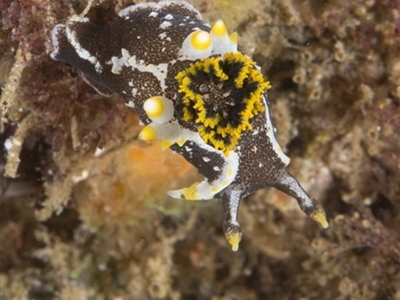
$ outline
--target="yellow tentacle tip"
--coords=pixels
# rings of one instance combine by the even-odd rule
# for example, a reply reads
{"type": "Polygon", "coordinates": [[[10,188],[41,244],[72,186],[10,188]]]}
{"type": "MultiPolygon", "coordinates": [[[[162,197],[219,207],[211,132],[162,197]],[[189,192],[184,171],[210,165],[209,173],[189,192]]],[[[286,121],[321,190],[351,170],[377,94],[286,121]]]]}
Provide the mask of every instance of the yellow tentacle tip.
{"type": "Polygon", "coordinates": [[[238,41],[239,37],[237,32],[233,32],[233,33],[229,35],[230,40],[236,45],[238,45],[238,41]]]}
{"type": "Polygon", "coordinates": [[[242,238],[242,233],[240,232],[234,232],[230,234],[228,233],[226,236],[228,242],[232,247],[232,251],[236,252],[239,248],[239,244],[242,238]]]}
{"type": "Polygon", "coordinates": [[[181,147],[186,143],[187,139],[186,138],[182,138],[177,140],[176,139],[176,143],[181,147]]]}
{"type": "Polygon", "coordinates": [[[220,18],[219,20],[215,22],[211,29],[211,34],[222,37],[223,36],[227,36],[228,34],[227,28],[226,27],[224,23],[220,18]]]}
{"type": "Polygon", "coordinates": [[[203,51],[207,49],[211,46],[212,41],[209,33],[205,31],[201,30],[198,30],[193,33],[191,37],[191,45],[194,49],[199,51],[203,51]]]}
{"type": "Polygon", "coordinates": [[[165,140],[161,141],[161,150],[163,151],[167,149],[173,145],[173,142],[165,140]]]}
{"type": "Polygon", "coordinates": [[[145,141],[153,140],[157,138],[157,133],[156,129],[149,125],[148,125],[144,127],[139,134],[138,138],[145,141]]]}
{"type": "Polygon", "coordinates": [[[329,224],[326,219],[326,216],[324,211],[316,211],[316,212],[311,214],[310,217],[315,221],[321,225],[324,229],[327,229],[329,226],[329,224]]]}

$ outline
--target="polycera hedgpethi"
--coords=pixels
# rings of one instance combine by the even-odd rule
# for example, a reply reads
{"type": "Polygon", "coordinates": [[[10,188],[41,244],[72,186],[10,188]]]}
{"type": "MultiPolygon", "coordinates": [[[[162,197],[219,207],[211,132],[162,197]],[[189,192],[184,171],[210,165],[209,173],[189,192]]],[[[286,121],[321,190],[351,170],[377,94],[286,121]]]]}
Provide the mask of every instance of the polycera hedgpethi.
{"type": "Polygon", "coordinates": [[[235,252],[238,248],[242,233],[237,216],[240,199],[260,189],[272,186],[295,198],[304,212],[324,227],[328,227],[324,211],[318,202],[306,194],[295,178],[285,170],[290,160],[282,151],[276,140],[270,114],[266,90],[271,86],[264,80],[259,68],[251,59],[237,50],[237,33],[229,35],[223,22],[218,20],[211,28],[203,22],[200,13],[185,1],[163,1],[158,3],[142,3],[125,8],[119,12],[119,19],[110,25],[104,27],[96,26],[85,17],[73,16],[65,25],[61,24],[55,26],[52,33],[52,42],[54,49],[51,55],[53,59],[66,62],[78,68],[87,82],[105,96],[116,92],[125,99],[127,105],[135,109],[145,126],[138,137],[144,140],[160,139],[163,148],[170,147],[195,166],[205,179],[187,188],[167,192],[171,197],[192,200],[208,200],[218,197],[222,199],[226,217],[223,228],[227,239],[235,252]]]}

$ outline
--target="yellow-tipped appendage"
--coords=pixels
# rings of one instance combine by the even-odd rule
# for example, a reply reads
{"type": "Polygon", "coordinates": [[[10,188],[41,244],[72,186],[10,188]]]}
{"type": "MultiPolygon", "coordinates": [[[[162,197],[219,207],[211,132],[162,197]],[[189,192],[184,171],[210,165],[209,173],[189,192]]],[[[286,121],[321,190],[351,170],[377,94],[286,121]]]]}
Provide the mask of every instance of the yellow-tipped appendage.
{"type": "Polygon", "coordinates": [[[233,32],[233,33],[229,35],[230,40],[236,45],[238,45],[238,39],[239,37],[237,32],[233,32]]]}
{"type": "Polygon", "coordinates": [[[163,114],[164,110],[164,104],[162,98],[158,97],[153,97],[148,99],[144,102],[144,103],[143,107],[147,115],[151,118],[157,118],[161,116],[163,114]]]}
{"type": "Polygon", "coordinates": [[[166,123],[172,119],[174,114],[174,107],[172,102],[170,99],[160,96],[155,96],[146,100],[143,105],[144,110],[148,116],[153,122],[161,124],[166,123]]]}
{"type": "Polygon", "coordinates": [[[236,252],[239,248],[239,244],[242,238],[242,233],[240,232],[231,232],[233,233],[228,232],[227,234],[226,232],[226,238],[228,242],[232,247],[232,251],[236,252]]]}
{"type": "Polygon", "coordinates": [[[228,36],[228,32],[226,27],[224,23],[220,18],[219,20],[215,22],[211,29],[210,33],[216,36],[222,37],[227,36],[228,36]]]}
{"type": "Polygon", "coordinates": [[[213,46],[211,37],[209,33],[200,29],[189,34],[183,42],[181,50],[184,57],[187,59],[195,61],[196,60],[206,58],[211,55],[213,46]]]}
{"type": "MultiPolygon", "coordinates": [[[[226,27],[223,21],[219,20],[214,23],[214,24],[211,29],[210,34],[212,39],[213,45],[213,53],[211,54],[218,55],[222,55],[231,52],[236,52],[237,50],[237,34],[236,37],[236,42],[230,38],[226,27]]],[[[232,37],[235,39],[235,36],[232,37]]]]}
{"type": "Polygon", "coordinates": [[[190,41],[191,41],[191,45],[194,49],[199,51],[203,51],[207,49],[211,46],[212,41],[209,33],[205,31],[201,30],[199,30],[192,33],[190,41]]]}
{"type": "Polygon", "coordinates": [[[197,30],[189,34],[185,39],[182,44],[181,50],[183,55],[186,59],[195,61],[195,60],[207,58],[213,55],[222,55],[231,52],[237,52],[238,38],[238,34],[235,32],[230,35],[229,34],[225,25],[222,20],[217,20],[214,24],[209,32],[202,30],[197,30]]]}
{"type": "Polygon", "coordinates": [[[181,189],[180,191],[185,200],[198,200],[200,199],[198,193],[197,188],[199,184],[199,182],[196,182],[189,187],[181,189]]]}
{"type": "Polygon", "coordinates": [[[152,125],[148,125],[144,127],[139,134],[138,138],[142,140],[147,141],[153,140],[157,138],[157,132],[154,127],[150,126],[152,125]]]}
{"type": "Polygon", "coordinates": [[[327,229],[329,227],[329,223],[327,222],[325,212],[320,210],[316,210],[316,211],[310,214],[310,218],[317,222],[318,223],[325,229],[327,229]]]}

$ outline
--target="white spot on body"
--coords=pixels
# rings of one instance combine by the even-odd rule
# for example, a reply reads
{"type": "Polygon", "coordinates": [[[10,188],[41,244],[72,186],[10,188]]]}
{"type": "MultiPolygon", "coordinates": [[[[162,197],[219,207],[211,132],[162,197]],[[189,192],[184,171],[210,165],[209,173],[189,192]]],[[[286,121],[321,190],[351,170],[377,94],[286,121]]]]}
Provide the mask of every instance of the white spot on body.
{"type": "Polygon", "coordinates": [[[98,73],[102,73],[103,68],[102,67],[100,63],[100,62],[97,61],[95,65],[96,72],[98,73]]]}
{"type": "Polygon", "coordinates": [[[135,56],[133,56],[129,58],[128,62],[131,67],[138,70],[142,72],[148,72],[155,76],[160,83],[161,89],[165,91],[166,87],[165,81],[167,76],[168,68],[168,64],[166,63],[162,63],[157,65],[151,64],[146,65],[143,60],[137,61],[136,60],[135,56]]]}
{"type": "Polygon", "coordinates": [[[164,32],[160,34],[157,36],[161,39],[163,39],[167,37],[167,34],[164,32]]]}
{"type": "Polygon", "coordinates": [[[119,58],[115,56],[111,57],[111,61],[107,61],[106,64],[112,64],[112,67],[111,72],[114,74],[120,74],[122,67],[125,66],[125,67],[129,66],[128,61],[128,60],[130,57],[129,53],[126,49],[122,48],[121,51],[122,56],[119,58]]]}
{"type": "Polygon", "coordinates": [[[165,21],[161,23],[159,27],[161,29],[165,29],[171,26],[172,24],[172,23],[168,21],[165,21]]]}
{"type": "Polygon", "coordinates": [[[202,158],[204,162],[209,162],[211,159],[207,157],[204,157],[202,158]]]}
{"type": "Polygon", "coordinates": [[[213,169],[213,170],[218,172],[219,170],[220,172],[220,168],[218,166],[214,166],[213,169]]]}
{"type": "Polygon", "coordinates": [[[158,13],[156,12],[151,12],[149,15],[149,17],[154,17],[154,18],[158,16],[158,13]]]}
{"type": "Polygon", "coordinates": [[[126,104],[128,107],[135,108],[135,104],[133,100],[131,100],[126,104]]]}
{"type": "MultiPolygon", "coordinates": [[[[160,87],[164,90],[167,88],[165,82],[168,70],[168,63],[162,63],[157,65],[151,64],[146,64],[144,60],[137,61],[135,55],[131,56],[128,51],[123,47],[121,50],[122,57],[117,57],[115,56],[111,57],[111,61],[107,61],[106,64],[112,64],[112,68],[111,72],[115,74],[120,74],[122,67],[131,67],[141,72],[146,72],[150,73],[157,78],[160,83],[160,87]]],[[[145,84],[140,88],[146,89],[147,84],[145,84]]],[[[134,92],[132,89],[132,95],[134,92]]]]}
{"type": "Polygon", "coordinates": [[[163,18],[167,20],[172,20],[174,18],[171,14],[168,14],[163,18]]]}

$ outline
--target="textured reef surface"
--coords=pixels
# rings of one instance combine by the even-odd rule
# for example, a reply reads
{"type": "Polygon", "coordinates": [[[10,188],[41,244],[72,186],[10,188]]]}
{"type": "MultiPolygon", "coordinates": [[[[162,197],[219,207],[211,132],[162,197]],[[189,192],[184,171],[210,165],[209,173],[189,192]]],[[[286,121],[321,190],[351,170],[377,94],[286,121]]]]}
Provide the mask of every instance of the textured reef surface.
{"type": "MultiPolygon", "coordinates": [[[[181,35],[161,36],[162,46],[143,29],[140,45],[146,45],[152,60],[151,67],[129,50],[92,55],[79,48],[80,41],[60,24],[88,22],[104,27],[128,15],[131,1],[94,1],[89,8],[87,1],[3,0],[0,4],[1,117],[0,138],[1,144],[0,299],[395,299],[400,299],[400,50],[400,3],[396,1],[236,1],[187,1],[202,14],[190,12],[181,35]],[[293,198],[274,188],[260,190],[248,197],[249,192],[218,194],[230,181],[237,190],[255,184],[250,192],[264,186],[256,171],[242,175],[239,162],[247,161],[250,166],[258,164],[256,157],[239,159],[252,137],[261,132],[269,113],[273,118],[276,134],[269,123],[265,131],[281,168],[291,161],[287,168],[313,199],[317,199],[325,209],[330,228],[325,230],[307,218],[293,198]],[[138,104],[126,98],[118,80],[108,79],[106,85],[95,74],[106,69],[118,78],[132,65],[155,76],[125,83],[132,91],[149,93],[141,96],[145,105],[136,115],[131,107],[138,104]],[[238,110],[229,110],[235,103],[210,110],[207,93],[218,92],[221,98],[236,93],[247,102],[238,110]],[[60,41],[62,31],[79,56],[62,59],[77,62],[76,67],[55,60],[67,45],[60,41]],[[219,19],[223,19],[228,32],[238,32],[223,40],[219,19]],[[180,201],[167,196],[168,190],[173,197],[215,199],[207,201],[180,201]],[[254,82],[242,84],[238,69],[252,76],[254,82]],[[177,50],[187,58],[169,65],[156,57],[172,62],[177,50]],[[94,71],[80,72],[82,57],[91,64],[94,71]],[[185,40],[195,26],[201,31],[198,39],[185,40]],[[166,74],[174,67],[182,71],[177,78],[169,78],[166,74]],[[231,195],[243,197],[238,214],[231,195]],[[262,95],[268,88],[268,98],[257,103],[251,95],[262,95]],[[202,155],[202,161],[191,160],[192,148],[202,155]],[[185,101],[177,104],[174,84],[185,101]],[[214,49],[210,46],[202,32],[210,32],[214,49]],[[177,105],[179,114],[171,115],[168,106],[177,105]],[[208,59],[211,53],[223,54],[222,59],[208,59]],[[244,235],[236,252],[241,235],[236,222],[240,222],[244,235]],[[237,48],[248,56],[232,57],[237,48]],[[167,91],[167,98],[161,97],[157,85],[167,91]],[[205,76],[215,85],[202,86],[205,76]],[[238,123],[234,113],[240,114],[246,122],[238,123]],[[221,227],[225,210],[226,217],[225,235],[221,227]],[[235,89],[226,88],[232,75],[235,89]],[[221,121],[221,116],[235,116],[228,122],[221,121]],[[183,154],[196,168],[175,152],[183,154]],[[218,163],[209,167],[208,158],[218,163]],[[190,149],[181,149],[190,140],[190,149]],[[198,137],[191,133],[198,127],[198,137]],[[204,64],[191,62],[202,59],[204,64]],[[110,93],[118,89],[121,95],[110,93]]],[[[104,39],[88,40],[86,45],[110,50],[118,30],[104,39]]],[[[167,13],[158,26],[167,32],[174,20],[167,13]]],[[[302,207],[310,216],[324,224],[320,217],[302,207]]],[[[127,36],[120,43],[130,44],[127,36]]]]}

